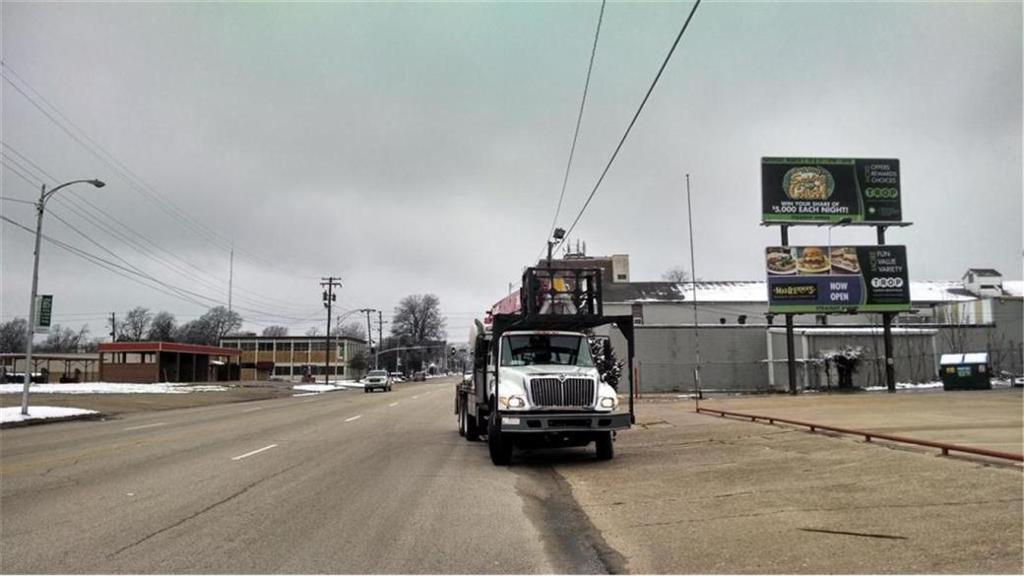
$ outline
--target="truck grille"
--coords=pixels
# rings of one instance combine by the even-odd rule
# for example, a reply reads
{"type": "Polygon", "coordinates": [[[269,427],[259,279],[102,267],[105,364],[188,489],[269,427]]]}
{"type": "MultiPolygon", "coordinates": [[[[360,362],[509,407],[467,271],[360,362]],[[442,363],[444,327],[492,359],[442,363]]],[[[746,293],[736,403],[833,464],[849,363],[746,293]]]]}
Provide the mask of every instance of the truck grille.
{"type": "Polygon", "coordinates": [[[546,378],[533,378],[530,382],[530,391],[533,405],[539,407],[589,407],[593,405],[595,396],[595,381],[588,378],[567,378],[563,381],[556,378],[544,377],[546,378]]]}

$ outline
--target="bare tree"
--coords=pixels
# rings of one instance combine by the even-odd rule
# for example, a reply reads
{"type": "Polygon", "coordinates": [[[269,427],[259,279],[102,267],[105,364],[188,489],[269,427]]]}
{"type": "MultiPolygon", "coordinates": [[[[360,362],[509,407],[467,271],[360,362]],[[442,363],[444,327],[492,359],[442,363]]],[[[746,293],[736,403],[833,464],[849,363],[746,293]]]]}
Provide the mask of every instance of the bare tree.
{"type": "Polygon", "coordinates": [[[83,326],[80,330],[76,331],[70,328],[58,325],[54,325],[49,332],[45,341],[38,346],[38,350],[42,352],[77,352],[81,346],[90,344],[90,340],[88,339],[89,329],[87,325],[83,326]]]}
{"type": "Polygon", "coordinates": [[[0,324],[0,352],[10,353],[15,352],[24,352],[26,349],[29,335],[28,324],[26,320],[22,318],[15,318],[7,322],[0,324]]]}
{"type": "Polygon", "coordinates": [[[338,326],[332,327],[332,336],[343,336],[365,340],[366,336],[366,330],[364,324],[358,321],[352,321],[338,326]]]}
{"type": "Polygon", "coordinates": [[[172,313],[165,311],[161,311],[152,317],[146,337],[150,341],[173,341],[176,328],[176,319],[172,313]]]}
{"type": "Polygon", "coordinates": [[[242,318],[237,312],[229,311],[224,307],[220,306],[210,309],[207,313],[195,320],[182,325],[175,331],[175,339],[182,342],[209,345],[218,345],[221,338],[240,329],[242,325],[242,318]]]}
{"type": "Polygon", "coordinates": [[[307,336],[313,337],[321,335],[321,332],[318,326],[311,326],[305,333],[306,337],[307,336]]]}
{"type": "Polygon", "coordinates": [[[262,331],[262,336],[267,337],[283,337],[288,336],[288,329],[286,326],[274,325],[265,327],[262,331]]]}
{"type": "Polygon", "coordinates": [[[413,344],[421,344],[433,341],[443,340],[446,335],[445,327],[446,322],[441,314],[438,296],[431,294],[425,295],[410,295],[403,298],[395,309],[392,321],[391,334],[413,344]]]}
{"type": "Polygon", "coordinates": [[[152,319],[152,315],[147,308],[139,306],[128,311],[124,320],[119,323],[118,336],[118,340],[125,341],[138,341],[142,340],[147,331],[152,319]]]}
{"type": "Polygon", "coordinates": [[[690,281],[691,277],[689,271],[682,267],[676,266],[665,271],[662,275],[662,279],[669,282],[674,282],[681,283],[690,281]]]}

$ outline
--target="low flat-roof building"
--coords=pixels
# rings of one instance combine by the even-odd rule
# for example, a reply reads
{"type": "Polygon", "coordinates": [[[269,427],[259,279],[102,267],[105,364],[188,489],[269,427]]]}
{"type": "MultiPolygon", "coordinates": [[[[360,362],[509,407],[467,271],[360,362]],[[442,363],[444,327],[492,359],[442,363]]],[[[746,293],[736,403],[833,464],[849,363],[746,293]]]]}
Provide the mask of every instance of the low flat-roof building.
{"type": "MultiPolygon", "coordinates": [[[[34,382],[83,382],[96,380],[99,376],[99,361],[100,357],[98,353],[61,353],[33,352],[32,370],[34,382]]],[[[23,382],[26,363],[24,352],[0,354],[0,367],[2,367],[3,376],[0,381],[9,382],[23,382]]]]}
{"type": "Polygon", "coordinates": [[[168,342],[115,342],[99,344],[100,362],[100,380],[108,382],[133,382],[144,383],[167,382],[195,382],[239,380],[238,365],[239,349],[168,342]]]}
{"type": "Polygon", "coordinates": [[[226,336],[220,340],[221,346],[240,350],[240,375],[242,380],[266,380],[272,377],[296,381],[301,380],[305,374],[323,377],[329,357],[331,376],[343,379],[354,379],[362,376],[363,369],[356,370],[349,363],[367,348],[364,340],[346,336],[332,336],[332,349],[328,355],[327,336],[283,336],[279,337],[257,336],[226,336]]]}

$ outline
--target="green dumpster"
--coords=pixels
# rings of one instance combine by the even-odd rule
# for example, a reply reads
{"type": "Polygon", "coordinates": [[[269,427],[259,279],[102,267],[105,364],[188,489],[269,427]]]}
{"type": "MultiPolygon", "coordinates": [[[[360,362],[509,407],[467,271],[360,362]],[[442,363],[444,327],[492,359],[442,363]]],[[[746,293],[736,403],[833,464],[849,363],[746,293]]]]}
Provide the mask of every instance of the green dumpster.
{"type": "Polygon", "coordinates": [[[940,359],[940,373],[944,390],[978,390],[991,389],[990,372],[987,353],[967,353],[965,354],[943,354],[940,359]]]}

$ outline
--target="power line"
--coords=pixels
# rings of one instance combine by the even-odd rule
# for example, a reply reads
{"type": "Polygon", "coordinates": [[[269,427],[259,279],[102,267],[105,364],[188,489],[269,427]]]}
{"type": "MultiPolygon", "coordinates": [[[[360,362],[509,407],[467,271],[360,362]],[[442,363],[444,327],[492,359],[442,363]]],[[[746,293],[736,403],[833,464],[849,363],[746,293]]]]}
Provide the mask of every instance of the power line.
{"type": "Polygon", "coordinates": [[[696,0],[691,10],[649,87],[641,103],[632,118],[586,201],[576,216],[568,229],[564,238],[558,243],[557,248],[564,243],[579,222],[602,183],[643,110],[675,50],[688,27],[696,11],[700,4],[701,0],[696,0]]]}
{"type": "Polygon", "coordinates": [[[0,196],[0,200],[26,204],[30,205],[34,205],[36,203],[31,201],[20,199],[4,196],[0,196]]]}
{"type": "MultiPolygon", "coordinates": [[[[94,226],[136,250],[143,257],[156,261],[176,273],[197,282],[216,292],[220,292],[223,288],[218,282],[222,281],[205,270],[159,245],[90,201],[84,196],[79,196],[73,191],[54,199],[63,204],[66,203],[73,207],[77,213],[94,226]],[[134,241],[98,220],[103,217],[116,223],[122,228],[155,249],[182,263],[196,272],[211,278],[214,282],[204,281],[173,263],[150,252],[134,241]],[[76,198],[93,209],[98,216],[76,203],[72,198],[76,198]]],[[[239,299],[257,306],[267,306],[279,308],[291,308],[296,311],[300,309],[287,302],[239,287],[238,291],[254,295],[251,297],[239,296],[239,299]]],[[[3,142],[3,146],[38,172],[48,177],[56,185],[57,179],[8,143],[3,142]]],[[[36,178],[44,179],[24,167],[21,162],[17,162],[18,166],[36,178]]],[[[10,158],[4,153],[0,152],[5,157],[10,158]]]]}
{"type": "MultiPolygon", "coordinates": [[[[89,136],[86,132],[35,89],[8,64],[0,59],[0,65],[6,73],[0,72],[1,76],[20,94],[31,104],[66,134],[112,170],[117,173],[129,184],[129,188],[154,201],[158,207],[190,229],[205,237],[207,241],[225,251],[231,247],[231,241],[187,213],[147,183],[113,155],[89,136]],[[32,93],[32,96],[10,78],[8,74],[14,77],[32,93]],[[55,118],[54,113],[75,130],[77,134],[55,118]],[[52,110],[52,114],[42,105],[40,101],[52,110]]],[[[285,273],[290,274],[269,260],[236,246],[239,253],[245,255],[253,261],[285,273]]]]}
{"type": "MultiPolygon", "coordinates": [[[[573,137],[559,198],[556,209],[547,238],[551,238],[562,206],[572,165],[588,94],[590,81],[605,8],[605,0],[602,0],[587,71],[584,89],[580,104],[573,137]]],[[[542,247],[541,252],[538,256],[538,261],[545,248],[542,247]]]]}
{"type": "MultiPolygon", "coordinates": [[[[99,266],[142,285],[166,294],[203,307],[208,307],[212,304],[223,306],[224,303],[214,298],[168,283],[130,266],[124,266],[70,245],[64,242],[43,234],[42,238],[54,245],[81,257],[99,266]]],[[[254,314],[259,317],[278,318],[301,321],[298,317],[272,313],[240,306],[239,309],[254,314]]],[[[1,214],[1,219],[30,234],[35,234],[34,230],[1,214]]]]}

